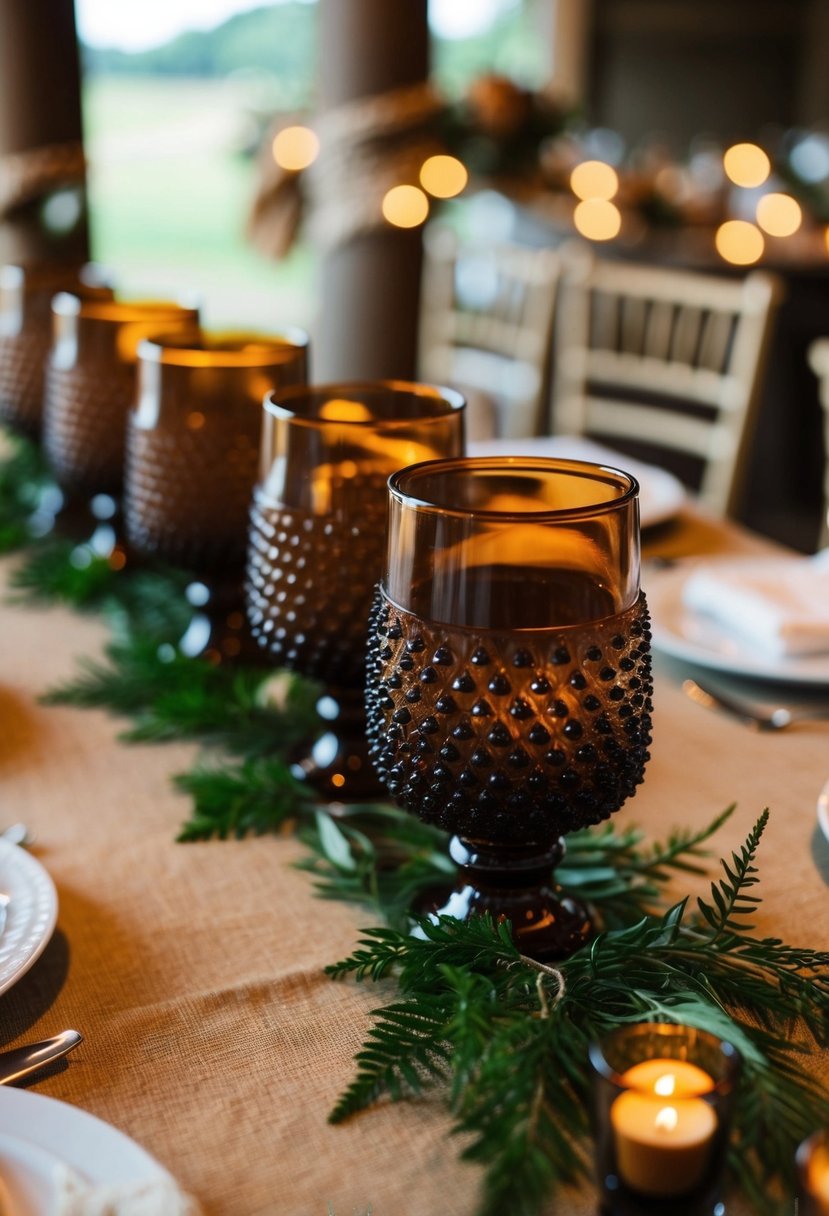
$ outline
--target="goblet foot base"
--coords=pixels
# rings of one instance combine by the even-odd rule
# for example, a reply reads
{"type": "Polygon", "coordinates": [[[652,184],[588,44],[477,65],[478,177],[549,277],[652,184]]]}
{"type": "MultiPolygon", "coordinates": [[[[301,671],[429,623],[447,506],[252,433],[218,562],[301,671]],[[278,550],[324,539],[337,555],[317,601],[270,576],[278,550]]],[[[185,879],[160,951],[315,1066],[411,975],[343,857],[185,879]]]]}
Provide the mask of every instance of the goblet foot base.
{"type": "Polygon", "coordinates": [[[359,802],[387,797],[386,791],[376,775],[368,754],[363,696],[362,691],[335,689],[325,693],[316,708],[329,727],[305,754],[296,756],[293,766],[294,775],[312,786],[326,802],[359,802]]]}
{"type": "Polygon", "coordinates": [[[548,848],[530,846],[525,848],[501,847],[486,843],[465,841],[456,836],[450,843],[449,854],[459,867],[459,882],[441,905],[439,899],[430,900],[429,912],[462,920],[488,912],[495,921],[507,920],[511,924],[515,943],[522,953],[538,961],[553,961],[568,957],[588,941],[593,930],[587,909],[578,901],[562,894],[553,881],[553,869],[563,856],[564,846],[560,840],[548,848]]]}

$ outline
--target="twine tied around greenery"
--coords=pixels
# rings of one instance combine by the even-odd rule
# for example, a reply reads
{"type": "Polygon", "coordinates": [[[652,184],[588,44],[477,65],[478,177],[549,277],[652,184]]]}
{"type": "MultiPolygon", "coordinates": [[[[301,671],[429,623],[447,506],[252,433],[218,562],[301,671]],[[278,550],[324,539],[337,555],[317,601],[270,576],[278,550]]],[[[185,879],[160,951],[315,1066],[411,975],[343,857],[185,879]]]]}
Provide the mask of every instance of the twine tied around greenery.
{"type": "Polygon", "coordinates": [[[290,250],[301,222],[305,222],[310,239],[318,249],[329,250],[343,244],[358,235],[383,227],[382,202],[387,191],[395,185],[416,183],[423,160],[443,149],[428,127],[444,108],[444,101],[431,85],[423,83],[349,102],[320,116],[312,126],[319,140],[319,155],[313,164],[301,173],[278,166],[272,152],[272,139],[286,123],[284,116],[274,125],[263,145],[259,167],[259,181],[248,224],[248,234],[255,245],[270,256],[282,257],[290,250]]]}
{"type": "Polygon", "coordinates": [[[82,143],[75,141],[48,145],[5,154],[0,159],[0,217],[4,217],[20,207],[62,188],[83,187],[86,179],[86,160],[82,143]]]}

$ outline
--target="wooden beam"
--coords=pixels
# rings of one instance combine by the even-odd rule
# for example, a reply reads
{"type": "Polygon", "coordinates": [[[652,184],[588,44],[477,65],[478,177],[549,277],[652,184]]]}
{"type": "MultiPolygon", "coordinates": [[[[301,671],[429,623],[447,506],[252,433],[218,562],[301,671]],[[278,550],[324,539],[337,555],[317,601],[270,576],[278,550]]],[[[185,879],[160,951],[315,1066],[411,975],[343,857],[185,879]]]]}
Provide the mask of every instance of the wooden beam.
{"type": "MultiPolygon", "coordinates": [[[[387,227],[357,236],[324,255],[321,276],[321,306],[313,364],[316,381],[342,379],[415,378],[422,250],[420,229],[406,230],[387,227]]],[[[425,81],[428,74],[429,54],[427,0],[319,0],[320,59],[320,93],[322,110],[331,110],[343,104],[425,81]]]]}
{"type": "MultiPolygon", "coordinates": [[[[0,0],[0,174],[4,157],[52,145],[82,144],[81,77],[73,0],[0,0]]],[[[79,219],[69,231],[57,231],[43,223],[41,199],[26,203],[0,220],[0,263],[84,262],[89,255],[86,197],[82,197],[79,219]]]]}

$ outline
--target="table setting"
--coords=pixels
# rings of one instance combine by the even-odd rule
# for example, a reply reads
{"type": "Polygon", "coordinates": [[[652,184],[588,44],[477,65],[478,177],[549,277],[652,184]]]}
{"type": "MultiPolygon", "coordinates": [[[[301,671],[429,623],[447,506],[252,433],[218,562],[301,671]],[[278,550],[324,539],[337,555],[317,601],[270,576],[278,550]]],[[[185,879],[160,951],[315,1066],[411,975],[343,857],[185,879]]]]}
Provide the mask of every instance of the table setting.
{"type": "MultiPolygon", "coordinates": [[[[169,401],[157,391],[164,347],[141,326],[136,397],[122,411],[126,457],[124,562],[90,548],[87,531],[42,539],[25,529],[33,496],[14,482],[15,459],[36,468],[33,451],[11,447],[4,521],[25,524],[4,562],[1,768],[8,819],[26,823],[24,843],[0,839],[0,997],[7,1015],[1,1047],[22,1048],[76,1025],[84,1039],[28,1088],[0,1087],[0,1175],[14,1216],[96,1212],[487,1213],[682,1213],[780,1211],[796,1192],[803,1211],[822,1211],[818,1150],[797,1149],[829,1122],[822,1054],[829,989],[819,923],[829,874],[824,723],[805,719],[761,732],[682,688],[700,670],[744,686],[825,697],[824,556],[799,559],[703,511],[665,471],[565,438],[462,447],[463,399],[437,386],[393,383],[277,384],[246,402],[263,424],[258,474],[246,463],[248,517],[228,533],[226,560],[211,565],[198,538],[199,504],[213,512],[209,483],[235,441],[210,410],[211,376],[181,378],[169,401]],[[238,647],[192,647],[193,581],[246,566],[238,647]],[[787,615],[745,630],[746,598],[783,590],[787,615]],[[216,442],[201,488],[184,489],[196,452],[188,432],[216,442]],[[165,460],[139,464],[157,427],[168,428],[165,460]],[[748,659],[723,656],[718,636],[739,631],[748,659]],[[363,650],[368,647],[366,718],[342,706],[359,701],[363,650]]],[[[172,362],[204,372],[217,340],[183,333],[168,341],[172,362]]]]}

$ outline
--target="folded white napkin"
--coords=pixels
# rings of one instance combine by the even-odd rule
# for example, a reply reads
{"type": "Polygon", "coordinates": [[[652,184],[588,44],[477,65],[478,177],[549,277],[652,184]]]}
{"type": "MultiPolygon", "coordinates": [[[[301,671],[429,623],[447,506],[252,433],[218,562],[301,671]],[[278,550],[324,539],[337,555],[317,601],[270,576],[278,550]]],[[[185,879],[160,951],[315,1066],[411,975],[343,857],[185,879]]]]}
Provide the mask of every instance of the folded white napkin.
{"type": "Polygon", "coordinates": [[[192,1197],[182,1192],[171,1177],[161,1177],[150,1181],[113,1185],[89,1184],[69,1168],[61,1164],[56,1169],[54,1179],[54,1198],[51,1216],[200,1216],[201,1209],[192,1197]]]}
{"type": "Polygon", "coordinates": [[[754,648],[772,657],[802,656],[829,652],[829,549],[810,558],[790,556],[738,559],[699,566],[685,582],[682,595],[683,604],[693,612],[707,616],[754,648]]]}

